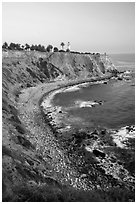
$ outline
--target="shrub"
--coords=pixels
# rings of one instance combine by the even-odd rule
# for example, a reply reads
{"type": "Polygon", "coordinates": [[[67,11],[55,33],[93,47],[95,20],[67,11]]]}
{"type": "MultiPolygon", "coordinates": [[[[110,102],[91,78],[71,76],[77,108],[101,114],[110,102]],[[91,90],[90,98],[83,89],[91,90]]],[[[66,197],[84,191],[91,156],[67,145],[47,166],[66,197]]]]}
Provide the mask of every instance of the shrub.
{"type": "Polygon", "coordinates": [[[66,52],[70,52],[69,48],[68,50],[67,48],[66,52]]]}
{"type": "Polygon", "coordinates": [[[16,48],[16,44],[14,43],[10,43],[9,47],[7,47],[11,50],[15,50],[16,48]]]}
{"type": "Polygon", "coordinates": [[[58,48],[56,47],[54,47],[54,52],[58,52],[58,48]]]}
{"type": "Polygon", "coordinates": [[[97,190],[92,190],[86,191],[82,190],[78,190],[72,187],[63,186],[60,188],[54,185],[49,185],[45,184],[41,185],[37,185],[29,186],[25,184],[21,184],[23,185],[13,187],[13,192],[14,196],[3,196],[3,203],[4,201],[15,202],[123,202],[134,201],[134,192],[131,192],[127,189],[123,189],[119,187],[111,188],[110,189],[105,191],[96,189],[97,190]]]}
{"type": "Polygon", "coordinates": [[[25,46],[25,50],[31,49],[30,48],[30,47],[26,42],[25,46]]]}
{"type": "Polygon", "coordinates": [[[53,48],[53,46],[52,45],[48,45],[46,49],[47,52],[50,52],[53,48]]]}
{"type": "Polygon", "coordinates": [[[6,41],[2,46],[2,48],[7,49],[8,47],[8,45],[6,41]]]}
{"type": "Polygon", "coordinates": [[[63,50],[59,50],[59,52],[66,52],[63,50]]]}

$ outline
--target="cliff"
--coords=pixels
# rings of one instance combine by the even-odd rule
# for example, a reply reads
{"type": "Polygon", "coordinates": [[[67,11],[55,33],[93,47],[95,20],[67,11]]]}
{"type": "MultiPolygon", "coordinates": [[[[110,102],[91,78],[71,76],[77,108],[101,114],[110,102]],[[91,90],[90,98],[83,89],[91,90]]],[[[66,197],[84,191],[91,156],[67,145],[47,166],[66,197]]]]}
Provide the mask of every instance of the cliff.
{"type": "Polygon", "coordinates": [[[79,78],[86,78],[84,79],[91,77],[107,75],[115,70],[115,68],[111,61],[109,57],[104,55],[100,55],[84,54],[64,53],[60,53],[54,52],[49,58],[49,63],[50,63],[59,69],[64,76],[68,79],[79,78]]]}
{"type": "MultiPolygon", "coordinates": [[[[79,80],[85,80],[96,79],[100,77],[109,77],[117,72],[109,57],[104,55],[79,54],[69,53],[48,53],[16,51],[3,51],[2,72],[2,105],[3,141],[2,145],[3,163],[3,201],[77,201],[82,200],[85,201],[114,201],[111,197],[112,193],[110,189],[108,197],[108,191],[104,191],[107,182],[103,176],[103,173],[96,173],[93,166],[93,175],[96,174],[96,177],[104,183],[102,190],[98,190],[96,187],[100,181],[96,180],[91,183],[77,171],[77,167],[72,165],[65,151],[59,142],[57,136],[49,125],[45,117],[41,112],[39,106],[40,100],[45,93],[66,85],[71,82],[75,83],[79,80]]],[[[122,190],[117,189],[116,193],[122,193],[122,190]]],[[[128,192],[127,190],[126,196],[128,196],[128,192]]]]}
{"type": "Polygon", "coordinates": [[[25,80],[29,78],[31,82],[34,81],[37,83],[39,82],[43,82],[51,80],[60,78],[64,79],[64,78],[68,79],[83,78],[98,76],[108,75],[116,70],[115,66],[111,63],[111,61],[109,57],[105,55],[80,54],[76,54],[63,52],[57,52],[49,54],[49,53],[32,52],[14,51],[6,51],[8,52],[3,52],[3,65],[4,71],[8,65],[8,70],[14,67],[15,76],[18,75],[17,79],[21,76],[22,77],[18,80],[20,84],[24,82],[19,80],[25,80]]]}

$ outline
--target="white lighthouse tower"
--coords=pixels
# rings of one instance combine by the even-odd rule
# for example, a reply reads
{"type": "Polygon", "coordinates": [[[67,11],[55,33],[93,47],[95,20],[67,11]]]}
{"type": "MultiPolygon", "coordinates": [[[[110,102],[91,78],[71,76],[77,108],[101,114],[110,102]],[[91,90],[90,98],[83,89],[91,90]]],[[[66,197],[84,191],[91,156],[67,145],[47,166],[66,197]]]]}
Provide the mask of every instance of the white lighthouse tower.
{"type": "Polygon", "coordinates": [[[68,42],[67,45],[67,50],[71,51],[70,50],[70,42],[68,42]]]}

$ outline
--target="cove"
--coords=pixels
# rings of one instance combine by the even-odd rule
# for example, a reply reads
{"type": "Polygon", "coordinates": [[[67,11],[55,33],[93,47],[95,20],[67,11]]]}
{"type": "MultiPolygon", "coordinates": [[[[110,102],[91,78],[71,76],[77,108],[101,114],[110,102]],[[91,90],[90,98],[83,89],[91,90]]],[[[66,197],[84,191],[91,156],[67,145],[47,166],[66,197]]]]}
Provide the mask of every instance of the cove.
{"type": "Polygon", "coordinates": [[[90,128],[99,126],[109,128],[119,128],[123,126],[130,125],[135,125],[135,88],[136,87],[132,86],[134,79],[127,81],[122,80],[122,81],[112,79],[106,83],[102,83],[82,85],[78,86],[77,88],[73,90],[69,89],[64,92],[57,93],[54,97],[52,101],[53,106],[57,106],[61,107],[62,111],[66,113],[62,120],[67,124],[71,125],[73,127],[90,127],[90,128]]]}

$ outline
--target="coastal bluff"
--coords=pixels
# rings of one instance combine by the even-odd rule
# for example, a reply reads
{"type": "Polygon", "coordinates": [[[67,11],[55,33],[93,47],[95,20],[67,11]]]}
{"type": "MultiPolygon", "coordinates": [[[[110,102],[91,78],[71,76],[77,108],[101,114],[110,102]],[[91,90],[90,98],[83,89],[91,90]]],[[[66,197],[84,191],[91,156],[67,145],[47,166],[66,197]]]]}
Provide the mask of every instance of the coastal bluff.
{"type": "MultiPolygon", "coordinates": [[[[53,131],[45,117],[41,111],[40,104],[42,97],[52,91],[66,86],[88,81],[105,79],[117,75],[117,70],[108,55],[98,54],[91,54],[64,52],[56,52],[52,53],[32,51],[21,51],[3,50],[2,55],[2,141],[2,181],[3,201],[20,202],[29,202],[68,201],[112,201],[112,194],[117,196],[125,192],[125,196],[129,196],[130,190],[127,188],[120,188],[117,184],[117,180],[113,181],[117,188],[114,193],[112,188],[108,189],[109,181],[114,179],[105,177],[103,172],[96,165],[96,161],[90,161],[93,162],[92,170],[93,178],[90,183],[84,172],[80,172],[74,164],[70,160],[64,148],[59,142],[58,137],[53,131]],[[103,187],[98,188],[99,184],[103,187]]],[[[87,159],[91,159],[89,153],[84,150],[87,155],[87,159]]]]}
{"type": "MultiPolygon", "coordinates": [[[[116,69],[109,56],[104,54],[91,54],[64,52],[55,52],[51,53],[34,51],[15,51],[5,50],[7,51],[3,51],[3,68],[7,68],[8,65],[8,70],[13,69],[14,69],[14,79],[16,76],[16,71],[19,79],[20,74],[21,75],[27,78],[28,74],[31,81],[35,79],[35,81],[46,82],[50,80],[67,79],[71,80],[72,79],[86,79],[92,77],[109,75],[116,71],[116,69]]],[[[21,83],[22,77],[21,78],[19,83],[21,83]]]]}

